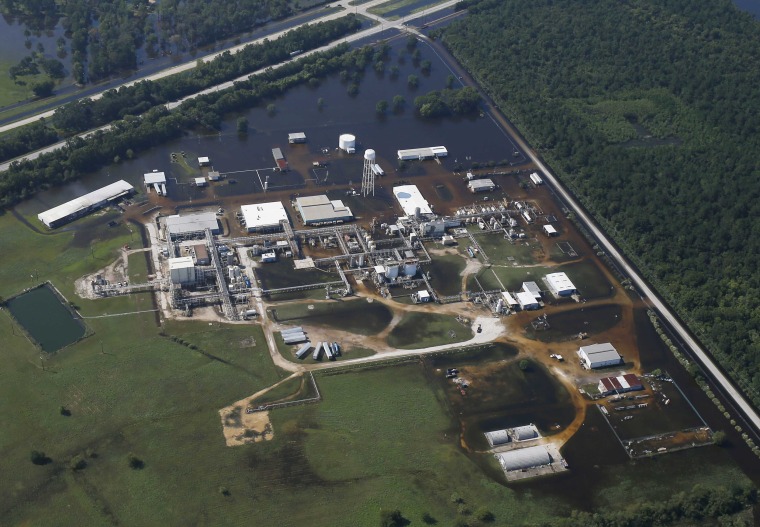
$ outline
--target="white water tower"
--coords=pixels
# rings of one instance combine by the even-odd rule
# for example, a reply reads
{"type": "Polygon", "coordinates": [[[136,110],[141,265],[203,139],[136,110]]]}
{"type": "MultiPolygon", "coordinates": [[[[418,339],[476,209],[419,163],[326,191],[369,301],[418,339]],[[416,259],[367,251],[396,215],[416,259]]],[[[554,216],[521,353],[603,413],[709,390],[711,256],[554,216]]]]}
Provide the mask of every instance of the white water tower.
{"type": "Polygon", "coordinates": [[[365,197],[371,193],[374,197],[375,175],[373,168],[375,161],[376,155],[374,150],[369,149],[364,152],[364,163],[362,179],[362,185],[361,194],[365,197]]]}

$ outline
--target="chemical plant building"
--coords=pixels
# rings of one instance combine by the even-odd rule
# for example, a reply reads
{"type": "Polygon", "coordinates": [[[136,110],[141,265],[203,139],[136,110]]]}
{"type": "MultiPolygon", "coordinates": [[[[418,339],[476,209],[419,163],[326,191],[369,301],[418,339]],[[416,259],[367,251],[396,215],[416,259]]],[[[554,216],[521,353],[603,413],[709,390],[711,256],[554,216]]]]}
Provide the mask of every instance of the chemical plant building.
{"type": "Polygon", "coordinates": [[[220,234],[220,230],[216,215],[212,212],[206,212],[202,213],[196,213],[185,215],[178,215],[166,216],[165,221],[166,232],[173,237],[190,235],[196,233],[203,233],[207,228],[211,230],[212,234],[220,234]]]}
{"type": "Polygon", "coordinates": [[[398,160],[421,160],[445,157],[448,155],[447,149],[442,146],[437,146],[435,147],[429,147],[401,150],[397,150],[398,160]]]}
{"type": "Polygon", "coordinates": [[[331,200],[325,195],[300,197],[295,200],[296,209],[300,215],[302,220],[305,225],[322,225],[340,223],[353,220],[354,217],[351,210],[347,207],[339,200],[331,200]]]}
{"type": "Polygon", "coordinates": [[[577,289],[564,272],[560,272],[556,273],[552,273],[545,276],[544,280],[551,292],[558,297],[567,297],[577,293],[577,289]]]}
{"type": "Polygon", "coordinates": [[[144,174],[144,181],[146,189],[150,190],[151,186],[155,190],[156,194],[160,196],[167,196],[166,187],[166,177],[164,172],[153,171],[153,172],[144,174]]]}
{"type": "Polygon", "coordinates": [[[469,190],[473,193],[482,192],[487,192],[492,191],[497,187],[491,179],[474,179],[469,181],[467,185],[469,190]]]}
{"type": "Polygon", "coordinates": [[[416,185],[402,185],[393,188],[393,192],[406,216],[413,216],[417,217],[424,216],[432,216],[433,212],[430,205],[419,191],[416,185]]]}
{"type": "Polygon", "coordinates": [[[241,206],[241,212],[248,232],[268,232],[282,230],[281,221],[289,222],[287,212],[281,202],[278,201],[258,204],[246,205],[241,206]]]}
{"type": "Polygon", "coordinates": [[[622,358],[612,344],[607,343],[596,344],[580,347],[577,353],[584,367],[590,369],[594,369],[617,365],[623,362],[622,358]]]}
{"type": "Polygon", "coordinates": [[[196,281],[195,266],[193,259],[190,255],[185,257],[170,258],[168,262],[171,280],[173,284],[182,285],[194,283],[196,281]]]}
{"type": "Polygon", "coordinates": [[[600,394],[604,396],[612,394],[619,394],[632,391],[643,390],[643,385],[638,377],[633,374],[625,374],[625,375],[614,377],[607,377],[600,380],[598,387],[600,394]]]}
{"type": "Polygon", "coordinates": [[[111,203],[123,197],[131,194],[134,190],[133,186],[123,180],[120,180],[102,188],[38,214],[38,219],[49,228],[55,228],[106,206],[111,203]]]}

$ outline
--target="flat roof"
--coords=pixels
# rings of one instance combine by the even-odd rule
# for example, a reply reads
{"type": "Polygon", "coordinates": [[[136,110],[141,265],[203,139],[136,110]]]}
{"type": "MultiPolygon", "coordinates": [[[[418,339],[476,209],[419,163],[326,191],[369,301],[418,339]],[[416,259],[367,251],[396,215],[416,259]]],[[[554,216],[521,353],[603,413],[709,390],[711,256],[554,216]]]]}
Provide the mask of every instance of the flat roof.
{"type": "Polygon", "coordinates": [[[208,157],[202,156],[204,157],[198,157],[198,162],[201,163],[208,163],[210,162],[210,158],[208,157]]]}
{"type": "Polygon", "coordinates": [[[202,212],[183,215],[173,215],[165,218],[166,229],[173,235],[205,231],[206,228],[211,229],[215,234],[220,230],[216,216],[213,212],[202,212]]]}
{"type": "Polygon", "coordinates": [[[345,206],[340,200],[331,200],[325,195],[318,195],[314,196],[306,196],[296,198],[296,206],[305,224],[316,223],[331,222],[343,220],[344,221],[353,219],[353,214],[349,207],[345,206]]]}
{"type": "Polygon", "coordinates": [[[537,304],[538,302],[535,297],[535,296],[530,293],[526,292],[519,292],[516,294],[518,303],[522,306],[531,305],[537,304]]]}
{"type": "Polygon", "coordinates": [[[522,287],[523,291],[531,294],[537,299],[541,299],[541,292],[539,287],[533,280],[528,282],[523,282],[522,287]]]}
{"type": "Polygon", "coordinates": [[[544,225],[544,229],[547,234],[555,234],[558,232],[557,231],[552,225],[548,224],[546,225],[544,225]]]}
{"type": "Polygon", "coordinates": [[[508,292],[502,292],[501,294],[505,302],[509,305],[517,305],[518,303],[512,295],[508,292]]]}
{"type": "Polygon", "coordinates": [[[436,146],[434,147],[427,147],[398,150],[397,153],[399,159],[421,159],[435,157],[444,157],[448,155],[447,149],[443,146],[436,146]]]}
{"type": "Polygon", "coordinates": [[[120,180],[103,187],[38,214],[38,219],[48,226],[70,216],[86,211],[101,204],[106,201],[110,201],[133,191],[135,187],[123,180],[120,180]]]}
{"type": "Polygon", "coordinates": [[[279,226],[281,221],[288,221],[287,211],[280,200],[275,202],[271,202],[247,205],[241,206],[241,211],[245,220],[247,229],[259,229],[279,226]]]}
{"type": "Polygon", "coordinates": [[[564,272],[558,272],[556,273],[547,274],[545,278],[548,284],[552,290],[557,291],[576,290],[576,288],[564,272]]]}
{"type": "Polygon", "coordinates": [[[519,470],[551,464],[552,460],[548,451],[544,445],[540,445],[518,449],[496,454],[497,458],[505,471],[519,470]]]}
{"type": "Polygon", "coordinates": [[[146,185],[151,185],[157,183],[166,183],[166,177],[164,172],[153,172],[144,174],[144,181],[146,185]]]}
{"type": "Polygon", "coordinates": [[[185,257],[180,257],[172,258],[168,259],[169,268],[170,270],[179,269],[190,268],[194,267],[194,262],[192,256],[187,256],[185,257]]]}
{"type": "Polygon", "coordinates": [[[408,216],[414,216],[417,208],[419,208],[421,214],[433,215],[433,212],[429,204],[419,191],[416,185],[401,185],[393,188],[393,193],[400,204],[404,212],[408,216]]]}
{"type": "Polygon", "coordinates": [[[306,139],[306,136],[304,132],[297,132],[295,133],[289,133],[288,135],[289,139],[306,139]]]}
{"type": "Polygon", "coordinates": [[[494,182],[490,179],[474,179],[468,182],[468,186],[472,189],[489,188],[495,188],[494,182]]]}

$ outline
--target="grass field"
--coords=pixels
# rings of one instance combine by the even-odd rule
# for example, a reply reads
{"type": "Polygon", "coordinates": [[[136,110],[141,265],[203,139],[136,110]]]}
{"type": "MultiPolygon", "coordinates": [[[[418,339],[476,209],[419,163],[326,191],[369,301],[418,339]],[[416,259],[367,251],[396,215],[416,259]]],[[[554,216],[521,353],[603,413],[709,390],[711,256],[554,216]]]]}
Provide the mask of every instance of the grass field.
{"type": "Polygon", "coordinates": [[[399,324],[395,326],[388,336],[387,341],[390,346],[401,349],[416,349],[465,341],[472,338],[472,332],[470,328],[461,324],[453,316],[428,313],[411,312],[407,314],[399,324]],[[449,331],[455,332],[455,337],[451,338],[449,331]]]}
{"type": "Polygon", "coordinates": [[[30,85],[33,83],[47,78],[46,74],[40,74],[32,76],[26,76],[22,78],[27,83],[22,87],[13,81],[8,74],[9,69],[16,63],[6,61],[0,61],[0,107],[6,106],[34,97],[30,85]]]}
{"type": "Polygon", "coordinates": [[[490,234],[478,235],[475,238],[492,263],[511,264],[514,262],[508,260],[511,256],[518,265],[531,265],[536,263],[535,255],[537,244],[530,244],[524,241],[518,241],[513,244],[504,238],[503,232],[490,234]]]}
{"type": "Polygon", "coordinates": [[[146,256],[146,254],[142,252],[133,253],[128,256],[128,271],[130,283],[142,283],[147,281],[148,271],[146,256]]]}

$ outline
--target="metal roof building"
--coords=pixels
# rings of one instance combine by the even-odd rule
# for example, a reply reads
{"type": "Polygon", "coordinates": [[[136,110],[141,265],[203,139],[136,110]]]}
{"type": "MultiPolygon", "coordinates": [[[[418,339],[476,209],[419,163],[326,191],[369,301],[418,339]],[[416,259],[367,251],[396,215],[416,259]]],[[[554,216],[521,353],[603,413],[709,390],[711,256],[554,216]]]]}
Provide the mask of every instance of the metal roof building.
{"type": "Polygon", "coordinates": [[[570,296],[576,293],[577,289],[564,272],[560,272],[556,273],[552,273],[545,276],[545,281],[552,293],[557,296],[570,296]]]}
{"type": "Polygon", "coordinates": [[[393,188],[393,193],[407,216],[415,216],[416,214],[425,215],[432,215],[433,211],[426,199],[421,194],[416,185],[401,185],[393,188]]]}
{"type": "Polygon", "coordinates": [[[111,184],[38,214],[38,219],[50,228],[54,228],[103,207],[112,202],[122,197],[130,194],[134,191],[134,187],[123,179],[111,184]]]}
{"type": "Polygon", "coordinates": [[[619,376],[602,378],[599,382],[598,389],[602,395],[607,395],[613,393],[623,393],[631,391],[641,390],[643,389],[643,385],[640,379],[634,374],[626,374],[619,376]]]}
{"type": "Polygon", "coordinates": [[[448,154],[447,149],[443,146],[438,146],[434,147],[429,147],[401,150],[397,150],[398,160],[421,160],[442,157],[446,157],[448,154]]]}
{"type": "Polygon", "coordinates": [[[144,181],[146,186],[150,186],[157,183],[160,184],[166,184],[166,177],[164,172],[159,172],[155,171],[148,173],[144,174],[144,181]]]}
{"type": "Polygon", "coordinates": [[[497,187],[491,179],[474,179],[469,181],[467,185],[472,193],[481,192],[485,192],[494,190],[497,187]]]}
{"type": "Polygon", "coordinates": [[[325,195],[298,197],[295,201],[297,209],[305,225],[335,223],[349,221],[354,218],[352,211],[339,200],[331,200],[325,195]]]}
{"type": "Polygon", "coordinates": [[[552,463],[552,459],[546,447],[542,445],[512,450],[507,452],[496,454],[496,457],[505,471],[513,471],[548,465],[552,463]]]}
{"type": "Polygon", "coordinates": [[[212,212],[203,212],[201,213],[193,213],[185,215],[176,215],[168,216],[164,219],[167,231],[171,235],[180,235],[198,232],[202,232],[210,228],[213,234],[219,234],[220,230],[216,215],[212,212]]]}
{"type": "Polygon", "coordinates": [[[543,228],[547,236],[554,236],[558,235],[558,232],[555,227],[550,224],[548,224],[543,226],[543,228]]]}
{"type": "Polygon", "coordinates": [[[605,343],[601,344],[596,344],[580,347],[578,353],[582,363],[587,368],[592,369],[621,364],[623,362],[621,357],[615,348],[611,343],[605,343]]]}
{"type": "Polygon", "coordinates": [[[522,309],[527,310],[538,309],[540,306],[538,302],[535,298],[531,293],[523,292],[518,292],[516,296],[517,296],[517,301],[522,309]]]}
{"type": "Polygon", "coordinates": [[[541,437],[539,432],[535,425],[531,424],[529,425],[519,426],[514,428],[510,430],[510,435],[514,441],[526,441],[536,439],[541,437]]]}
{"type": "Polygon", "coordinates": [[[527,282],[523,282],[522,286],[522,290],[526,293],[530,294],[537,300],[541,300],[541,290],[536,282],[531,281],[527,282]]]}
{"type": "Polygon", "coordinates": [[[501,430],[491,431],[484,434],[489,443],[492,447],[497,446],[508,443],[512,440],[511,439],[507,431],[503,429],[501,430]]]}
{"type": "Polygon", "coordinates": [[[289,221],[286,209],[280,201],[246,205],[241,206],[241,210],[248,232],[280,230],[282,221],[289,221]]]}
{"type": "Polygon", "coordinates": [[[289,133],[288,136],[288,140],[290,144],[303,143],[307,142],[306,141],[306,137],[305,133],[301,132],[298,132],[294,133],[289,133]]]}

